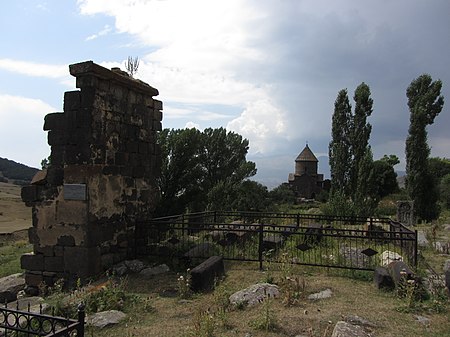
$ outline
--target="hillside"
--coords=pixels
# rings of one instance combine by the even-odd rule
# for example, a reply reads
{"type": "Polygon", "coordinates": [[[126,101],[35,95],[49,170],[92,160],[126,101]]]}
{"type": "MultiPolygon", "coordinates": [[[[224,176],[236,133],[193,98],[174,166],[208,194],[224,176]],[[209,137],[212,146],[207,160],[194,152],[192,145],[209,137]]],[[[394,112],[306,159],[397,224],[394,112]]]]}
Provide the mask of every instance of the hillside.
{"type": "Polygon", "coordinates": [[[31,226],[31,209],[25,206],[21,199],[20,194],[21,190],[20,186],[12,184],[0,182],[0,233],[10,233],[28,228],[31,226]]]}
{"type": "Polygon", "coordinates": [[[16,184],[21,185],[29,183],[38,170],[39,169],[29,167],[23,164],[17,163],[11,160],[4,158],[0,158],[0,182],[7,182],[16,184]]]}

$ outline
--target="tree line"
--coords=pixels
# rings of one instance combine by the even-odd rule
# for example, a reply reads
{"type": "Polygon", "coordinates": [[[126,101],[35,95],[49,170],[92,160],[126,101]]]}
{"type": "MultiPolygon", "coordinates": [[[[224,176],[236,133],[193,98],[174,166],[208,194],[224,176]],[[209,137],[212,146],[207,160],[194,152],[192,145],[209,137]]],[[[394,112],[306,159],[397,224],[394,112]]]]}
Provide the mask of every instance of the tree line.
{"type": "MultiPolygon", "coordinates": [[[[331,189],[327,212],[339,215],[347,215],[368,216],[372,215],[384,193],[380,189],[380,174],[383,170],[382,166],[392,167],[399,162],[396,156],[386,156],[378,163],[373,160],[371,148],[369,142],[371,130],[371,125],[367,120],[374,110],[369,86],[363,82],[356,88],[353,99],[355,106],[353,113],[346,88],[338,92],[332,119],[332,139],[329,145],[330,168],[331,174],[331,189]]],[[[442,166],[440,159],[430,160],[430,149],[427,143],[427,126],[433,124],[434,120],[443,108],[444,98],[440,93],[442,85],[441,80],[433,81],[430,75],[424,74],[413,80],[406,91],[410,113],[410,123],[406,145],[406,191],[409,199],[414,201],[414,210],[419,220],[429,221],[437,218],[439,214],[439,184],[443,195],[447,183],[450,187],[450,176],[440,181],[441,176],[432,170],[431,165],[442,166]]]]}

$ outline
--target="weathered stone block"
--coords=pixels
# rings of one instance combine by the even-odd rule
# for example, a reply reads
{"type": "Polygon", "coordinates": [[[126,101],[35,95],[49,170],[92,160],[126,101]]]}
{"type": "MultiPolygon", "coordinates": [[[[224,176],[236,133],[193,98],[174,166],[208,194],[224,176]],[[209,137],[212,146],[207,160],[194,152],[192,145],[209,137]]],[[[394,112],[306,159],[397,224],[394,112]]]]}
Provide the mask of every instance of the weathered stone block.
{"type": "Polygon", "coordinates": [[[374,283],[378,289],[383,289],[392,290],[395,288],[395,284],[392,278],[387,269],[388,268],[382,267],[377,267],[374,272],[374,276],[373,277],[374,283]]]}
{"type": "Polygon", "coordinates": [[[26,271],[25,274],[25,281],[28,286],[37,287],[43,282],[43,277],[42,272],[28,271],[26,271]]]}
{"type": "Polygon", "coordinates": [[[86,224],[87,220],[87,204],[85,201],[71,200],[66,201],[58,201],[56,204],[56,221],[59,223],[69,224],[76,225],[81,225],[86,224]]]}
{"type": "Polygon", "coordinates": [[[29,270],[41,271],[44,270],[44,256],[41,254],[28,253],[23,255],[22,255],[20,260],[21,266],[22,269],[29,270]]]}
{"type": "Polygon", "coordinates": [[[78,91],[68,91],[64,93],[64,95],[63,110],[66,112],[70,110],[76,110],[80,108],[81,104],[81,95],[80,91],[76,90],[78,91]]]}
{"type": "Polygon", "coordinates": [[[21,190],[21,195],[22,201],[27,202],[34,202],[38,200],[38,186],[34,185],[26,185],[28,186],[23,186],[21,190]]]}
{"type": "Polygon", "coordinates": [[[57,241],[57,244],[61,246],[75,246],[75,240],[73,236],[69,235],[62,235],[64,236],[60,236],[57,241]]]}
{"type": "Polygon", "coordinates": [[[65,115],[64,113],[50,113],[45,116],[44,121],[44,128],[43,126],[44,131],[55,130],[60,130],[64,129],[66,124],[65,115]]]}
{"type": "Polygon", "coordinates": [[[393,261],[395,262],[391,262],[388,266],[388,270],[394,281],[396,285],[397,284],[403,279],[409,280],[414,278],[414,274],[412,270],[402,261],[393,261]]]}
{"type": "Polygon", "coordinates": [[[157,110],[163,110],[163,102],[159,100],[154,99],[154,109],[157,110]]]}
{"type": "Polygon", "coordinates": [[[64,262],[62,257],[56,256],[52,256],[54,257],[45,257],[44,260],[44,270],[50,272],[62,272],[64,269],[64,262]]]}
{"type": "Polygon", "coordinates": [[[216,280],[222,278],[225,273],[224,269],[223,258],[219,256],[212,256],[202,263],[194,268],[190,271],[191,277],[191,289],[196,292],[209,290],[213,289],[215,284],[216,280]]]}
{"type": "Polygon", "coordinates": [[[84,278],[97,275],[102,271],[101,264],[100,249],[97,247],[87,248],[74,246],[76,247],[65,247],[64,258],[64,270],[77,277],[84,278]]]}
{"type": "Polygon", "coordinates": [[[48,144],[51,146],[65,145],[67,142],[67,135],[64,131],[54,130],[50,130],[48,133],[47,140],[48,138],[48,144]]]}

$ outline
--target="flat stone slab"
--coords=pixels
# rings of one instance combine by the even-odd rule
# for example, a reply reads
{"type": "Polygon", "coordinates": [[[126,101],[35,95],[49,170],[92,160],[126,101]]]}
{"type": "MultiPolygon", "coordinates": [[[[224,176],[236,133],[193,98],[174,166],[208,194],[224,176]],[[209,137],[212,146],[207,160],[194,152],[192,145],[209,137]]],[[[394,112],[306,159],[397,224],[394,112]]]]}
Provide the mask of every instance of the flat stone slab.
{"type": "Polygon", "coordinates": [[[311,300],[317,300],[329,298],[331,297],[333,293],[332,293],[331,289],[326,289],[322,291],[321,292],[312,294],[308,296],[308,299],[311,300]]]}
{"type": "Polygon", "coordinates": [[[167,273],[168,271],[169,273],[170,269],[166,264],[162,264],[154,267],[145,268],[142,270],[141,270],[139,274],[145,277],[149,277],[167,273]]]}
{"type": "Polygon", "coordinates": [[[351,324],[347,322],[343,321],[338,321],[335,326],[332,334],[331,337],[371,337],[371,335],[367,332],[360,326],[351,324]]]}
{"type": "Polygon", "coordinates": [[[25,279],[21,273],[16,273],[18,274],[14,274],[1,278],[0,279],[0,303],[11,302],[16,300],[18,292],[19,292],[25,288],[25,279]]]}
{"type": "Polygon", "coordinates": [[[253,306],[262,302],[267,298],[274,298],[279,296],[279,290],[278,286],[272,284],[266,283],[258,283],[247,288],[239,291],[233,294],[229,298],[231,305],[237,305],[244,304],[248,306],[253,306]]]}
{"type": "Polygon", "coordinates": [[[86,318],[86,321],[87,325],[93,326],[101,329],[106,327],[120,323],[122,320],[126,318],[126,314],[120,311],[116,310],[110,310],[108,311],[100,312],[90,315],[86,318]]]}
{"type": "Polygon", "coordinates": [[[427,238],[426,237],[425,232],[423,230],[419,230],[417,234],[418,234],[418,244],[419,246],[424,247],[428,246],[429,242],[427,238]]]}

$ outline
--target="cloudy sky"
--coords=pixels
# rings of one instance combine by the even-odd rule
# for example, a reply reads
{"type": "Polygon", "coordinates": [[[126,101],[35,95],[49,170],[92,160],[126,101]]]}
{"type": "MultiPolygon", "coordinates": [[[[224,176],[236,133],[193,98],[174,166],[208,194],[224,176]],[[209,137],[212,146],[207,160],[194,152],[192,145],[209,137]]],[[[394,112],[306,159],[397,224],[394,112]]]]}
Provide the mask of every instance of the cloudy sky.
{"type": "MultiPolygon", "coordinates": [[[[295,158],[307,142],[318,157],[327,156],[334,102],[339,89],[347,88],[351,98],[357,85],[364,81],[370,86],[374,103],[374,112],[370,120],[373,127],[371,143],[376,160],[386,154],[396,154],[402,161],[396,169],[404,170],[404,145],[409,124],[409,114],[405,92],[410,82],[424,72],[443,81],[443,95],[450,100],[450,2],[446,0],[344,0],[338,1],[310,0],[58,0],[16,0],[3,3],[0,19],[0,156],[36,167],[49,153],[45,133],[42,129],[44,115],[51,112],[62,111],[63,92],[75,89],[75,82],[68,72],[68,64],[90,60],[107,67],[123,67],[128,56],[140,57],[141,62],[136,77],[157,88],[164,103],[163,128],[196,127],[200,129],[223,126],[246,137],[250,142],[249,159],[257,163],[258,173],[256,179],[271,187],[287,180],[288,173],[293,172],[295,158]]],[[[428,130],[432,156],[450,157],[449,108],[447,104],[428,130]]],[[[319,158],[322,162],[322,169],[326,171],[325,158],[319,158]]]]}

